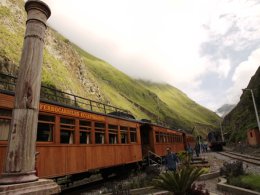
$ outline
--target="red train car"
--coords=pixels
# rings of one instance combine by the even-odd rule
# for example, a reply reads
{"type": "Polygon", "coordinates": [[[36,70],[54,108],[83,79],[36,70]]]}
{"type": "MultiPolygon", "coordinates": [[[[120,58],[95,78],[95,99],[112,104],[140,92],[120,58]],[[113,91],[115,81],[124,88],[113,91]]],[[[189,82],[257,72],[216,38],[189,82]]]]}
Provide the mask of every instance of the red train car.
{"type": "Polygon", "coordinates": [[[141,136],[142,150],[143,156],[147,155],[148,151],[151,151],[156,154],[160,156],[165,156],[166,154],[166,150],[169,146],[170,147],[172,151],[177,152],[184,151],[185,146],[184,144],[183,133],[179,131],[175,130],[171,130],[171,129],[154,124],[149,123],[145,123],[140,126],[141,136]]]}
{"type": "Polygon", "coordinates": [[[196,140],[194,136],[193,135],[188,133],[184,133],[184,135],[183,136],[185,141],[184,142],[185,148],[186,150],[189,145],[192,149],[194,149],[196,144],[196,140]]]}
{"type": "MultiPolygon", "coordinates": [[[[114,117],[103,114],[99,114],[41,102],[39,109],[40,110],[38,122],[36,151],[39,152],[37,163],[37,169],[39,177],[48,178],[58,177],[66,175],[70,175],[93,170],[101,169],[134,163],[142,161],[142,156],[139,123],[134,120],[126,120],[118,117],[114,117]]],[[[10,124],[14,98],[13,96],[0,93],[0,168],[2,169],[4,162],[7,144],[8,134],[10,124]]]]}

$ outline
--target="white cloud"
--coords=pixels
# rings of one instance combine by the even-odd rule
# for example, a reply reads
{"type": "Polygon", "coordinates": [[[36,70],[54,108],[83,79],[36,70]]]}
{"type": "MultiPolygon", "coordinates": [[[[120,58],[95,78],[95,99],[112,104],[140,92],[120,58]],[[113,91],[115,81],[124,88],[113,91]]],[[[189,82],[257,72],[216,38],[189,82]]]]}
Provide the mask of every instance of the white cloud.
{"type": "Polygon", "coordinates": [[[251,78],[255,73],[259,66],[260,60],[260,48],[251,53],[247,60],[240,63],[235,70],[235,71],[232,77],[233,85],[230,89],[227,90],[228,94],[231,94],[227,96],[229,102],[238,102],[239,98],[242,93],[242,89],[247,87],[251,78]]]}
{"type": "Polygon", "coordinates": [[[228,59],[219,59],[218,62],[217,71],[219,74],[220,78],[224,77],[225,78],[228,76],[229,72],[231,69],[230,60],[228,59]]]}

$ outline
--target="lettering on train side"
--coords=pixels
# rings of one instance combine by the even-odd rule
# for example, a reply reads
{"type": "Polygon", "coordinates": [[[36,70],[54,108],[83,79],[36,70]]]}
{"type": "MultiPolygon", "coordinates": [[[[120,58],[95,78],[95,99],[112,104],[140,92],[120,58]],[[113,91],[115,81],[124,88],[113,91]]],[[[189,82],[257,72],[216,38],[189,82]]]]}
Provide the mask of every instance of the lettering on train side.
{"type": "Polygon", "coordinates": [[[53,113],[58,114],[70,116],[82,118],[86,119],[102,121],[105,121],[105,117],[103,116],[96,115],[80,111],[67,108],[65,108],[57,106],[50,105],[42,103],[40,103],[40,111],[53,113]]]}

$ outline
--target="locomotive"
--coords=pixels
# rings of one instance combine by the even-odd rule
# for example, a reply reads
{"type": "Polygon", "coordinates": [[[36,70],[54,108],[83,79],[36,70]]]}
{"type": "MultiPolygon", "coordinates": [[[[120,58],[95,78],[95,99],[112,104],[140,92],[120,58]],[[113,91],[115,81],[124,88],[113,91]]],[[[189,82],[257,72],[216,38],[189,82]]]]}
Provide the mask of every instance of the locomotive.
{"type": "Polygon", "coordinates": [[[207,137],[208,139],[209,146],[212,151],[221,151],[223,150],[223,146],[225,146],[225,142],[222,139],[220,133],[215,131],[210,131],[212,132],[209,132],[207,137]]]}
{"type": "MultiPolygon", "coordinates": [[[[125,110],[66,93],[50,88],[42,86],[41,91],[41,98],[39,108],[36,148],[37,154],[36,167],[37,173],[40,178],[58,178],[70,175],[75,180],[91,175],[94,172],[100,172],[104,178],[113,173],[120,173],[121,170],[131,168],[143,162],[148,156],[150,152],[160,157],[165,156],[166,148],[170,147],[175,152],[184,151],[187,145],[194,146],[195,140],[192,135],[183,131],[171,129],[151,122],[147,120],[138,120],[125,110]]],[[[9,129],[14,105],[14,87],[16,78],[9,75],[0,74],[1,78],[0,83],[0,170],[3,170],[8,140],[9,129]]]]}

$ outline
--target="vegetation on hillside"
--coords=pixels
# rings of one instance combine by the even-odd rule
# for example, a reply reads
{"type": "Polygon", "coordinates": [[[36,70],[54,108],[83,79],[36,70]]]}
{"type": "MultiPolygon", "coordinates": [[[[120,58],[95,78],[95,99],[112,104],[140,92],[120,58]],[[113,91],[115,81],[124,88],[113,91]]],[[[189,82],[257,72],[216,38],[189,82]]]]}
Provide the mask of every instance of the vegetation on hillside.
{"type": "MultiPolygon", "coordinates": [[[[237,142],[242,140],[246,141],[246,133],[248,129],[253,128],[257,128],[257,122],[256,117],[252,96],[250,91],[247,90],[242,92],[244,93],[241,95],[239,103],[236,106],[229,114],[225,116],[222,123],[223,129],[226,134],[228,138],[228,141],[233,142],[237,142]]],[[[257,109],[258,109],[258,113],[260,113],[260,67],[259,67],[255,74],[251,79],[247,87],[248,89],[252,89],[253,91],[257,109]]]]}

